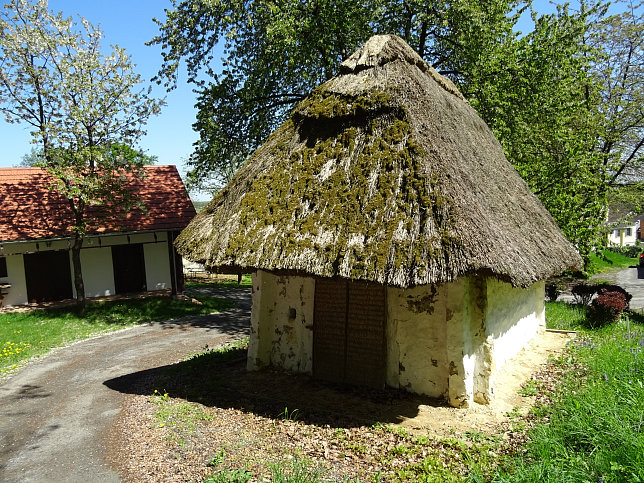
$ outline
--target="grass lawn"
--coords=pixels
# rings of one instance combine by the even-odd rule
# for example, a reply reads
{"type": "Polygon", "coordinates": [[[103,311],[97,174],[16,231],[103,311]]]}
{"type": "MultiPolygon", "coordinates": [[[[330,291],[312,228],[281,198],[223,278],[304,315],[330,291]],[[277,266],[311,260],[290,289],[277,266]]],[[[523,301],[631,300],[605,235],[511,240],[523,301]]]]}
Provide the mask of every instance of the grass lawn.
{"type": "Polygon", "coordinates": [[[166,320],[189,315],[205,314],[227,309],[235,305],[227,299],[197,295],[196,297],[202,305],[183,300],[175,300],[168,297],[149,297],[151,298],[88,303],[86,313],[82,316],[77,315],[75,307],[33,310],[26,312],[8,313],[0,314],[0,375],[15,370],[31,358],[46,353],[53,348],[62,346],[91,336],[124,328],[155,320],[166,320]]]}
{"type": "Polygon", "coordinates": [[[565,375],[553,397],[553,404],[539,409],[543,419],[530,433],[530,438],[524,453],[516,456],[509,470],[496,475],[499,481],[523,481],[558,482],[586,481],[605,482],[644,481],[644,331],[640,314],[635,314],[628,325],[624,319],[620,323],[595,330],[583,330],[579,307],[569,306],[567,313],[565,304],[548,304],[547,312],[554,319],[548,324],[559,327],[572,326],[581,329],[576,339],[563,356],[557,360],[565,375]]]}
{"type": "Polygon", "coordinates": [[[607,250],[602,250],[602,257],[594,253],[591,253],[590,258],[590,263],[586,270],[589,275],[591,275],[616,269],[627,268],[634,265],[637,265],[640,261],[636,258],[630,258],[618,253],[607,250]]]}
{"type": "Polygon", "coordinates": [[[228,279],[213,281],[190,281],[185,283],[185,288],[188,289],[192,288],[215,287],[223,287],[232,288],[240,286],[243,287],[249,287],[252,285],[252,281],[251,274],[244,274],[242,277],[241,284],[237,284],[237,279],[228,279]]]}

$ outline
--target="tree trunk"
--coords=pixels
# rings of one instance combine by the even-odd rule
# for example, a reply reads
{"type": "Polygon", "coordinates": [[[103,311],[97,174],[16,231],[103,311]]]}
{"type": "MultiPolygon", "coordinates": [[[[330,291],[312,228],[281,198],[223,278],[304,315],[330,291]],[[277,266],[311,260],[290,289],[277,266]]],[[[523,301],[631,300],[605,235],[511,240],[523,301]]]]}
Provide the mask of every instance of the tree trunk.
{"type": "Polygon", "coordinates": [[[85,292],[81,266],[80,253],[83,241],[83,236],[77,233],[74,238],[74,242],[71,249],[72,255],[72,260],[74,279],[74,284],[76,291],[77,308],[81,314],[85,311],[86,303],[85,292]]]}

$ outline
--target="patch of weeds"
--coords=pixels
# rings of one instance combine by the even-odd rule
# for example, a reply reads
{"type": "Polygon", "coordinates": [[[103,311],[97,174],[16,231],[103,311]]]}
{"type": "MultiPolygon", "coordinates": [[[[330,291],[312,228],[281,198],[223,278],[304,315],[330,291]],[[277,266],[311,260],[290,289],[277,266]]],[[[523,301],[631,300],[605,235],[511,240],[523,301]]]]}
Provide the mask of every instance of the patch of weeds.
{"type": "Polygon", "coordinates": [[[207,466],[212,467],[216,467],[222,464],[225,460],[226,452],[224,448],[221,448],[216,454],[213,458],[211,458],[207,466]]]}
{"type": "Polygon", "coordinates": [[[488,435],[482,432],[474,430],[471,430],[464,433],[465,438],[473,442],[480,443],[484,442],[499,443],[502,439],[496,435],[488,435]]]}
{"type": "Polygon", "coordinates": [[[300,411],[297,408],[289,411],[288,407],[285,407],[283,411],[278,415],[278,418],[281,419],[289,421],[296,421],[299,419],[299,415],[300,411]]]}
{"type": "Polygon", "coordinates": [[[429,455],[423,459],[420,463],[415,464],[408,468],[397,472],[398,477],[403,480],[408,480],[426,483],[441,482],[459,482],[465,480],[450,469],[443,459],[434,455],[429,455]]]}
{"type": "Polygon", "coordinates": [[[185,434],[192,434],[196,429],[201,421],[211,421],[212,418],[199,404],[182,401],[183,402],[173,402],[167,392],[161,393],[155,390],[151,401],[161,407],[153,414],[161,427],[173,428],[173,433],[168,435],[169,440],[175,441],[182,448],[185,444],[185,434]]]}
{"type": "Polygon", "coordinates": [[[549,406],[541,404],[536,404],[530,409],[529,414],[536,418],[540,419],[544,418],[550,414],[552,409],[549,406]]]}
{"type": "Polygon", "coordinates": [[[396,456],[403,456],[408,454],[412,452],[412,448],[411,447],[407,445],[401,444],[402,445],[397,445],[393,448],[390,450],[390,454],[396,456]]]}
{"type": "Polygon", "coordinates": [[[418,436],[413,439],[413,441],[417,444],[425,446],[429,446],[431,444],[432,440],[429,438],[425,436],[418,436]]]}
{"type": "Polygon", "coordinates": [[[534,380],[535,379],[530,379],[522,385],[522,387],[518,390],[518,394],[524,397],[537,396],[542,388],[538,381],[534,380]]]}
{"type": "Polygon", "coordinates": [[[367,444],[359,443],[347,443],[346,448],[356,453],[362,454],[366,454],[368,449],[366,445],[367,444]]]}
{"type": "Polygon", "coordinates": [[[271,481],[274,483],[314,483],[322,481],[321,474],[319,470],[309,460],[297,457],[289,460],[269,465],[271,473],[271,481]]]}
{"type": "Polygon", "coordinates": [[[398,436],[403,439],[409,439],[409,433],[407,429],[400,427],[396,427],[394,431],[392,432],[398,436]]]}
{"type": "Polygon", "coordinates": [[[246,483],[252,479],[254,475],[254,473],[245,469],[223,469],[217,472],[206,477],[203,483],[246,483]]]}
{"type": "Polygon", "coordinates": [[[512,411],[508,412],[505,414],[507,418],[514,419],[521,418],[520,408],[518,406],[514,406],[516,407],[513,407],[512,411]]]}

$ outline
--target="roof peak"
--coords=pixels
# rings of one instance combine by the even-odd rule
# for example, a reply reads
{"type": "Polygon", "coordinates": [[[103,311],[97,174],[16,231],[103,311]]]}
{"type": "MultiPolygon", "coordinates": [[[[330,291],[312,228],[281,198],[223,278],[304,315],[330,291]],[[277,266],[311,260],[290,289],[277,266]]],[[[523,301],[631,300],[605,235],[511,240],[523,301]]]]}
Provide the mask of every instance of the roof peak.
{"type": "Polygon", "coordinates": [[[355,73],[378,66],[382,66],[397,59],[419,67],[423,71],[427,71],[429,66],[404,40],[397,36],[389,35],[374,35],[368,41],[341,64],[340,69],[341,74],[355,73]]]}
{"type": "Polygon", "coordinates": [[[437,82],[443,89],[461,99],[466,100],[454,84],[447,78],[441,75],[433,68],[411,47],[400,37],[390,34],[385,35],[374,35],[361,47],[357,50],[340,65],[339,74],[344,75],[357,74],[365,70],[383,66],[391,62],[400,61],[417,68],[437,82]]]}

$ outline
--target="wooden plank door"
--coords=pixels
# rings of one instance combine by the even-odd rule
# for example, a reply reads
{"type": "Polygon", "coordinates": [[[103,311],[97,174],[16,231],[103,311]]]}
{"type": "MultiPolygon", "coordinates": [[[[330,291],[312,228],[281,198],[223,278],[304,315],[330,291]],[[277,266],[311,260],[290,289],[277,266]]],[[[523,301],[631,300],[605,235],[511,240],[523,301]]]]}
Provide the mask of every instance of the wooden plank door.
{"type": "Polygon", "coordinates": [[[358,282],[351,282],[348,286],[347,341],[347,347],[345,381],[352,384],[373,387],[384,387],[386,363],[385,327],[386,315],[385,287],[377,284],[358,282]]]}
{"type": "Polygon", "coordinates": [[[317,279],[315,293],[313,349],[313,369],[314,377],[325,380],[374,387],[384,387],[385,379],[385,358],[386,354],[385,335],[386,309],[385,286],[361,282],[352,282],[341,279],[317,279]]]}
{"type": "Polygon", "coordinates": [[[313,369],[314,377],[333,382],[343,382],[345,375],[346,331],[347,293],[347,284],[346,280],[318,279],[315,286],[314,315],[313,360],[313,369]]]}
{"type": "Polygon", "coordinates": [[[72,283],[69,252],[65,250],[59,251],[47,251],[23,255],[25,274],[27,293],[28,302],[42,302],[55,301],[73,298],[72,283]]]}
{"type": "Polygon", "coordinates": [[[127,245],[116,245],[112,246],[112,257],[115,287],[116,294],[129,293],[134,293],[146,291],[147,287],[146,282],[145,265],[143,248],[143,244],[131,244],[127,245]]]}

